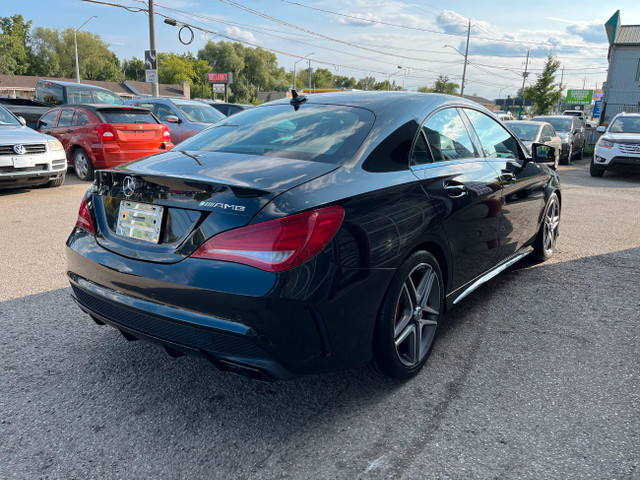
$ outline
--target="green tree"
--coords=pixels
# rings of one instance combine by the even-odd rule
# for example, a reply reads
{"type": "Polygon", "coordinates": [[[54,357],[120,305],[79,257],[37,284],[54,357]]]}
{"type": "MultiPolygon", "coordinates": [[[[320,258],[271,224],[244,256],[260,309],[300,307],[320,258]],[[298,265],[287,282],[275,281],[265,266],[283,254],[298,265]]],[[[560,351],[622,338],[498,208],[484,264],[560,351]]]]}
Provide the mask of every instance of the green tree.
{"type": "MultiPolygon", "coordinates": [[[[75,78],[75,69],[74,29],[70,27],[61,32],[57,29],[38,27],[33,34],[31,39],[32,55],[32,63],[30,71],[31,75],[48,76],[54,76],[66,78],[75,78]]],[[[121,81],[120,62],[99,35],[86,31],[77,32],[78,60],[81,79],[115,81],[121,81]]]]}
{"type": "Polygon", "coordinates": [[[395,79],[391,82],[388,81],[390,80],[383,80],[385,81],[375,83],[372,88],[374,90],[384,90],[397,91],[402,90],[402,86],[396,85],[395,79]]]}
{"type": "Polygon", "coordinates": [[[124,79],[128,80],[139,81],[145,81],[145,65],[143,61],[135,57],[128,60],[126,59],[122,61],[122,70],[124,79]]]}
{"type": "Polygon", "coordinates": [[[0,73],[5,74],[25,74],[28,72],[31,59],[31,52],[28,46],[30,38],[30,32],[32,21],[26,21],[22,15],[17,14],[10,17],[0,17],[0,50],[0,73]]]}
{"type": "Polygon", "coordinates": [[[354,77],[340,76],[334,76],[334,83],[335,87],[339,88],[352,89],[356,88],[357,82],[354,77]]]}
{"type": "Polygon", "coordinates": [[[538,75],[537,81],[534,85],[530,86],[525,89],[525,98],[531,100],[533,104],[535,113],[540,114],[548,114],[552,106],[562,97],[562,89],[555,82],[555,75],[560,66],[560,62],[551,54],[549,54],[545,63],[542,73],[538,75]]]}
{"type": "Polygon", "coordinates": [[[361,78],[357,81],[356,86],[357,89],[364,90],[372,90],[377,80],[373,77],[367,76],[362,78],[361,78]]]}
{"type": "Polygon", "coordinates": [[[450,80],[448,76],[441,74],[436,80],[430,90],[426,90],[426,86],[424,90],[418,90],[425,92],[440,93],[452,95],[457,95],[459,85],[450,80]]]}
{"type": "Polygon", "coordinates": [[[191,88],[191,98],[211,98],[211,90],[208,83],[207,74],[211,71],[211,67],[206,60],[198,59],[190,53],[180,54],[160,52],[158,55],[158,74],[160,83],[175,84],[182,84],[183,81],[189,81],[191,88]]]}

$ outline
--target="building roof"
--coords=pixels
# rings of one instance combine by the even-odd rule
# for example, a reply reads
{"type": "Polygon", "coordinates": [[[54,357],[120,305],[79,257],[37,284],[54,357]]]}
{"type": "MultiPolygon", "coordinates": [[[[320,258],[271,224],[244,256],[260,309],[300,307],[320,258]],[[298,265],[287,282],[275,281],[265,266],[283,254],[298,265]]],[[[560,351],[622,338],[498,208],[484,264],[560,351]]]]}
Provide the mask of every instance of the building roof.
{"type": "Polygon", "coordinates": [[[622,25],[621,23],[620,10],[617,10],[604,25],[610,45],[640,45],[640,25],[622,25]]]}
{"type": "MultiPolygon", "coordinates": [[[[108,89],[121,96],[129,98],[141,95],[151,95],[151,83],[134,81],[114,82],[104,81],[82,80],[82,84],[86,84],[100,87],[108,89]]],[[[0,91],[8,90],[25,91],[34,91],[37,80],[44,79],[76,83],[74,79],[15,75],[0,75],[0,91]]],[[[159,96],[186,98],[184,85],[159,84],[159,96]]]]}
{"type": "Polygon", "coordinates": [[[640,25],[622,25],[618,30],[615,38],[614,45],[640,45],[640,25]]]}

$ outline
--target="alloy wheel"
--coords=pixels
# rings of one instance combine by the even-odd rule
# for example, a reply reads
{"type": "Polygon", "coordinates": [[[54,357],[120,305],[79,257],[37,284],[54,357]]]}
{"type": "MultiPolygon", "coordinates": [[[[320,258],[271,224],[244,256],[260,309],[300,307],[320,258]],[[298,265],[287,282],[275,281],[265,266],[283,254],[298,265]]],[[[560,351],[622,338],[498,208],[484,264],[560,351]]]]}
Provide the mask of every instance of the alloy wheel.
{"type": "Polygon", "coordinates": [[[426,263],[422,263],[413,268],[403,284],[397,303],[394,330],[394,339],[396,351],[401,362],[408,367],[417,366],[425,357],[429,351],[434,339],[442,307],[440,287],[436,273],[432,266],[426,263]]]}
{"type": "Polygon", "coordinates": [[[546,211],[544,222],[543,243],[543,248],[548,255],[552,254],[555,248],[557,239],[560,219],[560,208],[559,203],[556,197],[553,197],[550,202],[546,211]]]}
{"type": "Polygon", "coordinates": [[[81,179],[85,179],[88,174],[88,160],[86,156],[83,152],[77,152],[75,156],[75,160],[74,165],[76,173],[81,179]]]}

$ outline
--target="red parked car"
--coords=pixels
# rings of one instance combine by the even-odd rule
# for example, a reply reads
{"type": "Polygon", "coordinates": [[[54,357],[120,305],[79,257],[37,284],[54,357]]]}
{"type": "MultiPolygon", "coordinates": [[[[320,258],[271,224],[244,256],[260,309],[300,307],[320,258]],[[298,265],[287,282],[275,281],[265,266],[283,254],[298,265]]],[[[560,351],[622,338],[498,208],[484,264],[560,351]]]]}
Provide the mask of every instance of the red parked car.
{"type": "Polygon", "coordinates": [[[83,180],[92,180],[95,169],[109,168],[147,156],[166,151],[173,147],[168,127],[162,123],[147,109],[121,105],[86,105],[67,105],[51,109],[40,118],[37,124],[37,130],[58,138],[63,145],[69,164],[73,166],[78,177],[83,180]]]}

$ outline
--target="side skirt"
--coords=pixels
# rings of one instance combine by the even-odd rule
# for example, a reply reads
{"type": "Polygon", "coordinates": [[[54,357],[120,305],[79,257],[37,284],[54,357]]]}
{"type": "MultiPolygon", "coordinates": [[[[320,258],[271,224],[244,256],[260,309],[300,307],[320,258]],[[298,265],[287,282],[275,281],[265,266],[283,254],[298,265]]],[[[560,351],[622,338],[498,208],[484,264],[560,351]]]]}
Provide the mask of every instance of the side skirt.
{"type": "Polygon", "coordinates": [[[483,284],[490,280],[514,264],[522,259],[533,251],[533,247],[527,247],[526,249],[520,251],[508,258],[500,264],[479,277],[465,287],[462,287],[448,296],[447,300],[447,304],[451,305],[455,305],[483,284]]]}

